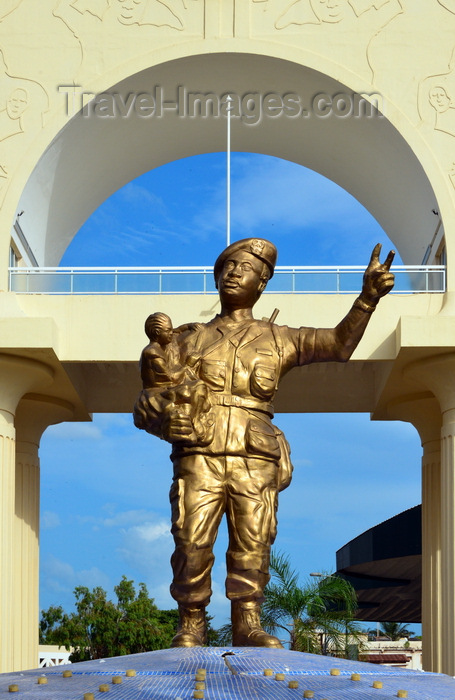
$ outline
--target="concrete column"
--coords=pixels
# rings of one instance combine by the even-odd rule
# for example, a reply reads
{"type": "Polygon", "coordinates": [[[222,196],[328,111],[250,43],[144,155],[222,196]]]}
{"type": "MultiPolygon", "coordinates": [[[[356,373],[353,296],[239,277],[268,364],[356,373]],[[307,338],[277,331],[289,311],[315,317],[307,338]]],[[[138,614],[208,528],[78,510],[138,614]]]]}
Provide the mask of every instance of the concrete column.
{"type": "Polygon", "coordinates": [[[28,391],[44,387],[51,382],[53,374],[49,367],[39,362],[26,358],[0,354],[0,573],[0,672],[12,671],[14,666],[14,630],[16,619],[16,612],[13,605],[14,597],[14,569],[15,557],[14,526],[16,489],[15,484],[15,439],[14,416],[20,398],[28,391]]]}
{"type": "Polygon", "coordinates": [[[442,569],[443,573],[442,584],[442,634],[443,656],[443,672],[455,676],[455,458],[454,442],[455,438],[455,409],[445,410],[441,438],[441,460],[442,464],[441,483],[442,498],[441,503],[442,537],[442,569]]]}
{"type": "Polygon", "coordinates": [[[424,451],[422,461],[422,628],[423,650],[422,661],[424,670],[435,672],[442,672],[442,646],[441,633],[442,610],[441,589],[442,585],[441,564],[441,456],[440,438],[423,445],[424,451]]]}
{"type": "MultiPolygon", "coordinates": [[[[420,382],[430,389],[438,401],[442,416],[441,439],[441,469],[440,480],[441,498],[432,500],[431,507],[431,522],[428,522],[428,527],[437,529],[440,522],[441,532],[441,570],[440,585],[427,593],[434,593],[440,601],[441,609],[439,615],[441,632],[440,633],[441,662],[439,670],[451,676],[455,676],[455,381],[455,353],[448,353],[413,363],[406,368],[405,374],[411,378],[420,382]],[[438,501],[440,506],[440,519],[437,518],[438,501]]],[[[432,454],[437,454],[436,449],[432,454]]]]}
{"type": "Polygon", "coordinates": [[[13,670],[23,670],[38,667],[39,585],[39,523],[40,501],[40,468],[38,452],[41,436],[45,429],[52,424],[71,419],[73,415],[72,405],[60,400],[36,394],[27,394],[20,402],[17,409],[15,422],[16,432],[16,453],[15,514],[13,526],[14,557],[13,576],[13,608],[15,612],[13,659],[13,670]]]}
{"type": "Polygon", "coordinates": [[[429,391],[402,398],[388,406],[389,417],[412,423],[419,433],[423,449],[422,462],[422,613],[423,667],[425,671],[441,672],[442,668],[441,624],[442,616],[441,585],[441,428],[442,419],[439,404],[429,391]]]}

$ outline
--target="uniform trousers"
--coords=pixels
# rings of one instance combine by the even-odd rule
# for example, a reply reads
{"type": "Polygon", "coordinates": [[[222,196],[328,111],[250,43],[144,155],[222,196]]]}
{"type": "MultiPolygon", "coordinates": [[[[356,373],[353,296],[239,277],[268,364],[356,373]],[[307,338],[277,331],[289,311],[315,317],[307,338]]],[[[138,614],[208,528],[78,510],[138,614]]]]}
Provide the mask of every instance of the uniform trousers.
{"type": "Polygon", "coordinates": [[[170,588],[173,598],[183,605],[204,606],[208,604],[211,594],[211,570],[214,562],[213,547],[222,515],[226,513],[229,537],[229,543],[226,558],[227,567],[226,594],[229,599],[235,601],[263,601],[263,590],[269,579],[270,548],[276,536],[277,486],[278,466],[276,462],[255,458],[236,456],[216,456],[200,454],[174,457],[174,479],[170,493],[172,512],[172,532],[175,543],[175,550],[171,560],[174,578],[170,588]]]}

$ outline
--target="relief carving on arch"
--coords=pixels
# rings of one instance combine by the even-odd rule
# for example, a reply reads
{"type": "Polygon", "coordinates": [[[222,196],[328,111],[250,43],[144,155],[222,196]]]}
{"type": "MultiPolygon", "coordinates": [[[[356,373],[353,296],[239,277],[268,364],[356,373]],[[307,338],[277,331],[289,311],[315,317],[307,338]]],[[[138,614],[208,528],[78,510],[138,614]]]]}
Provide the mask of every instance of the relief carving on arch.
{"type": "Polygon", "coordinates": [[[424,5],[413,0],[400,0],[403,10],[382,28],[373,35],[369,43],[367,52],[373,86],[404,113],[416,125],[421,121],[418,106],[420,83],[430,75],[436,75],[447,71],[447,64],[452,52],[455,34],[455,0],[427,0],[424,5]]]}
{"type": "Polygon", "coordinates": [[[274,35],[274,39],[290,44],[301,46],[319,55],[324,54],[338,64],[345,65],[350,70],[367,81],[371,78],[371,72],[367,58],[367,47],[371,37],[402,11],[401,0],[296,0],[292,2],[280,0],[252,0],[253,25],[253,35],[274,35]]]}
{"type": "Polygon", "coordinates": [[[439,4],[446,9],[454,14],[455,14],[455,0],[438,0],[439,4]]]}
{"type": "Polygon", "coordinates": [[[52,11],[56,0],[20,0],[16,0],[14,8],[2,18],[0,13],[0,46],[9,75],[17,76],[37,83],[48,96],[51,109],[54,100],[60,104],[61,100],[57,92],[57,85],[70,81],[77,70],[81,60],[81,53],[79,44],[58,19],[53,16],[52,11]]]}
{"type": "Polygon", "coordinates": [[[426,128],[427,132],[436,131],[443,132],[455,138],[455,48],[448,64],[448,70],[441,74],[429,76],[422,80],[419,86],[418,101],[418,108],[422,126],[426,128]]]}
{"type": "Polygon", "coordinates": [[[434,150],[452,186],[455,190],[455,14],[455,0],[429,0],[423,5],[412,0],[401,0],[404,10],[372,37],[368,47],[368,59],[371,69],[373,86],[393,102],[422,131],[434,150]]]}
{"type": "Polygon", "coordinates": [[[419,127],[431,143],[438,156],[440,161],[448,176],[450,182],[455,191],[455,47],[448,63],[448,70],[443,73],[426,77],[419,85],[418,106],[421,121],[419,127]]]}
{"type": "Polygon", "coordinates": [[[0,0],[0,46],[10,73],[38,82],[49,95],[51,107],[62,108],[63,102],[57,86],[77,84],[84,87],[84,83],[137,56],[147,54],[160,47],[186,41],[192,37],[203,37],[205,0],[38,0],[0,0]]]}
{"type": "Polygon", "coordinates": [[[81,60],[78,71],[70,78],[79,84],[90,81],[101,73],[134,57],[149,53],[154,49],[197,36],[203,36],[205,0],[54,0],[53,14],[80,44],[81,60]]]}
{"type": "Polygon", "coordinates": [[[301,26],[307,24],[334,24],[353,21],[369,10],[379,10],[388,5],[392,4],[394,0],[294,0],[275,21],[275,25],[276,29],[284,29],[293,24],[301,26]]]}
{"type": "MultiPolygon", "coordinates": [[[[115,28],[118,24],[125,26],[144,26],[165,27],[181,31],[185,27],[181,16],[183,13],[172,10],[172,3],[165,0],[59,0],[54,10],[54,15],[61,18],[69,27],[72,31],[83,30],[91,16],[99,20],[107,26],[112,22],[115,28]]],[[[183,4],[181,10],[185,10],[183,4]]]]}
{"type": "Polygon", "coordinates": [[[15,170],[20,163],[21,157],[35,136],[43,128],[45,115],[49,108],[48,95],[42,84],[32,79],[27,75],[15,73],[5,59],[2,39],[5,27],[16,12],[24,0],[5,0],[0,10],[0,208],[5,196],[15,170]]]}
{"type": "MultiPolygon", "coordinates": [[[[8,75],[5,70],[0,70],[0,81],[0,206],[1,206],[14,171],[20,162],[21,157],[35,136],[43,128],[45,115],[48,110],[48,101],[47,94],[39,84],[29,80],[8,75]]],[[[0,51],[0,67],[2,62],[0,51]]]]}
{"type": "Polygon", "coordinates": [[[0,21],[2,21],[5,17],[16,9],[23,0],[3,0],[2,6],[0,8],[0,21]]]}
{"type": "Polygon", "coordinates": [[[47,113],[56,110],[63,111],[66,105],[58,86],[84,85],[83,81],[88,80],[135,56],[150,52],[155,48],[203,35],[205,0],[38,0],[0,0],[0,202],[1,206],[15,169],[33,138],[43,126],[47,113]]]}

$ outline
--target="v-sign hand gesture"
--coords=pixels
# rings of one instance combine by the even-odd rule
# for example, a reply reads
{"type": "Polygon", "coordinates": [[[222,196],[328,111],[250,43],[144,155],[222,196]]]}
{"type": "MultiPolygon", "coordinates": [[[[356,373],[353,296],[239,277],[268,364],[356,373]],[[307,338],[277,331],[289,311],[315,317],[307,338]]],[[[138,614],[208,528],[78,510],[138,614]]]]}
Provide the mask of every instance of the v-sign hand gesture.
{"type": "Polygon", "coordinates": [[[389,271],[395,255],[395,251],[390,251],[384,263],[381,263],[379,257],[381,251],[382,245],[378,243],[373,250],[369,264],[365,271],[363,279],[362,296],[372,304],[376,304],[380,298],[390,292],[394,285],[394,275],[389,271]]]}

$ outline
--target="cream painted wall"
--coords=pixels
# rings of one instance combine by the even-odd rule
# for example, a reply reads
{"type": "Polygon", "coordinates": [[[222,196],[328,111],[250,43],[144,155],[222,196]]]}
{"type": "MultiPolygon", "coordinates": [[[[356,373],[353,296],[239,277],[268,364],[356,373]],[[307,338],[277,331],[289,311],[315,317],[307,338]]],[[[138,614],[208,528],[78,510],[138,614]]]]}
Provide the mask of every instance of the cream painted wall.
{"type": "Polygon", "coordinates": [[[239,95],[296,94],[312,115],[307,119],[285,116],[263,118],[255,127],[233,121],[233,143],[235,149],[258,151],[288,158],[317,170],[338,182],[366,205],[384,227],[407,263],[420,264],[442,215],[449,251],[453,235],[455,192],[455,131],[451,98],[455,18],[453,0],[432,0],[424,5],[405,0],[342,0],[331,9],[319,0],[298,0],[292,3],[281,0],[192,0],[188,2],[143,0],[132,10],[118,0],[8,0],[0,14],[0,196],[2,203],[0,214],[0,261],[4,289],[10,232],[18,212],[25,211],[19,222],[39,264],[57,264],[65,248],[84,220],[110,193],[140,173],[175,158],[224,148],[224,120],[183,117],[167,110],[162,117],[138,115],[135,101],[128,118],[97,115],[72,116],[72,98],[68,86],[75,85],[75,111],[81,106],[80,92],[118,94],[127,105],[130,96],[161,93],[172,102],[180,85],[190,92],[224,94],[229,90],[239,95]],[[317,117],[313,109],[315,95],[366,94],[380,103],[385,117],[317,117]]]}
{"type": "MultiPolygon", "coordinates": [[[[142,325],[148,314],[158,310],[169,314],[175,326],[191,321],[203,323],[211,319],[220,309],[217,295],[145,295],[73,296],[17,295],[16,302],[27,318],[52,318],[59,330],[58,357],[63,362],[88,361],[110,361],[137,362],[139,352],[148,341],[142,325]]],[[[396,356],[395,332],[402,316],[415,318],[415,326],[406,325],[406,337],[401,339],[409,346],[429,341],[432,346],[441,343],[447,332],[446,319],[438,316],[443,298],[441,294],[415,294],[401,296],[393,295],[382,301],[377,316],[373,315],[367,333],[352,357],[361,360],[393,360],[396,356]],[[419,323],[430,315],[434,330],[429,338],[422,339],[419,323]],[[435,338],[439,328],[443,328],[440,338],[435,338]]],[[[337,324],[348,311],[355,299],[355,295],[283,295],[267,294],[262,296],[255,308],[255,317],[269,318],[275,306],[281,310],[275,323],[296,327],[302,326],[331,327],[337,324]]]]}

